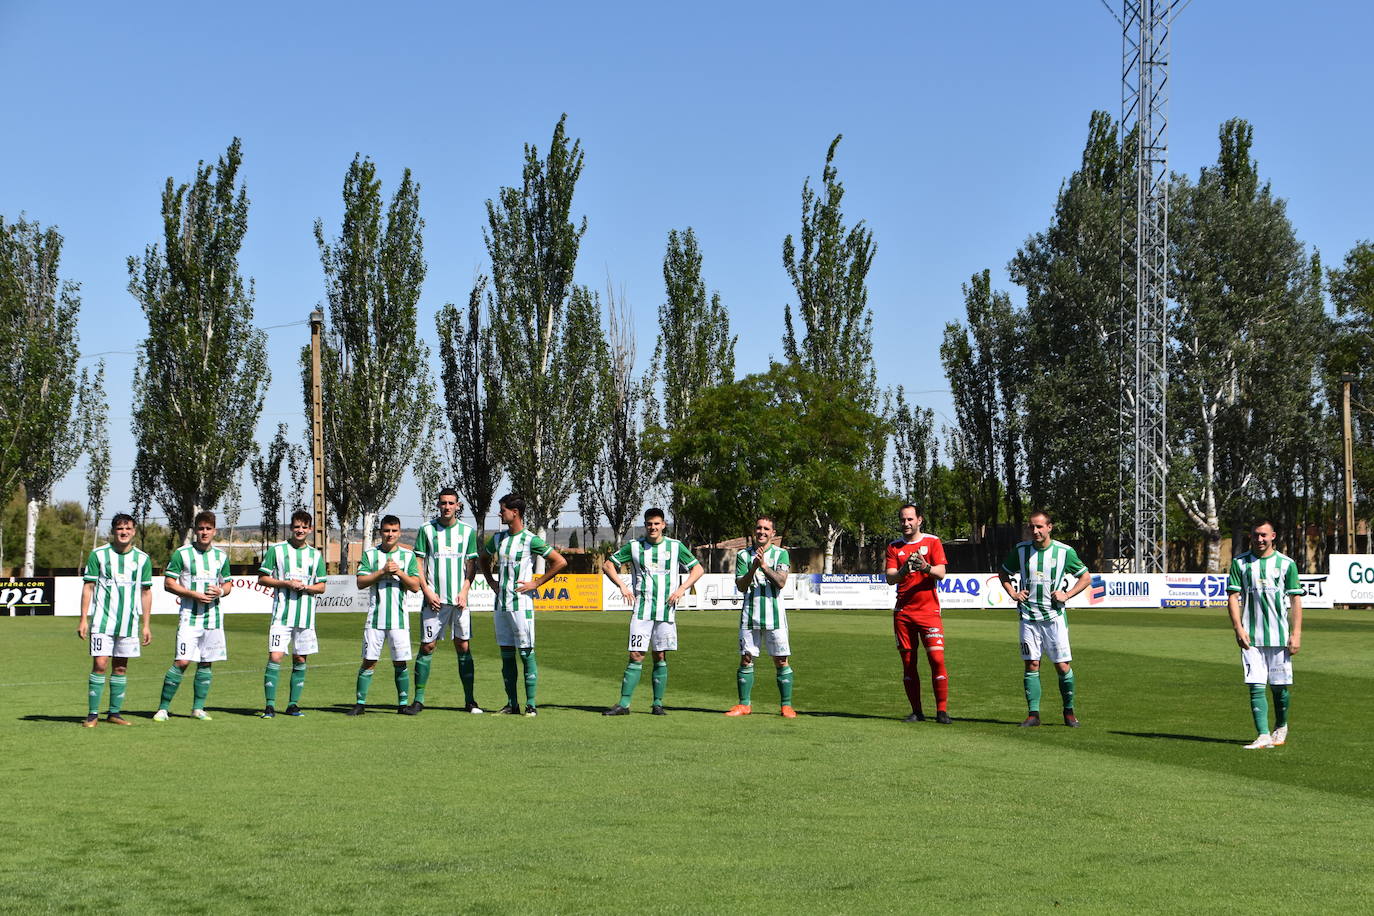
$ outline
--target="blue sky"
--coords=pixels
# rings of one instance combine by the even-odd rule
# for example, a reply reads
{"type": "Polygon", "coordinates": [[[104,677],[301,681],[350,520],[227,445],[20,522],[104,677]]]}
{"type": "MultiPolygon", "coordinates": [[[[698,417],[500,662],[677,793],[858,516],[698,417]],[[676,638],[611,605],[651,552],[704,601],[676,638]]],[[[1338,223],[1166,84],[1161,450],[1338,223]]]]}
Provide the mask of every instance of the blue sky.
{"type": "MultiPolygon", "coordinates": [[[[781,239],[799,226],[801,182],[819,177],[828,142],[843,132],[838,158],[848,217],[871,226],[879,250],[870,276],[877,372],[883,385],[901,384],[952,423],[937,349],[945,322],[962,318],[961,282],[984,267],[1020,301],[1004,267],[1027,235],[1046,227],[1060,182],[1077,164],[1092,109],[1120,112],[1120,28],[1099,0],[1050,2],[870,3],[525,4],[503,9],[487,4],[240,3],[231,5],[0,2],[0,84],[6,85],[6,127],[0,147],[0,213],[56,225],[66,237],[62,274],[82,284],[82,352],[108,352],[114,473],[107,511],[126,507],[133,452],[127,382],[147,326],[127,287],[125,259],[160,237],[159,194],[166,177],[189,180],[199,159],[214,160],[234,136],[242,137],[251,210],[240,266],[256,282],[258,320],[263,327],[305,318],[324,293],[312,222],[337,230],[343,173],[356,151],[374,158],[389,194],[407,166],[420,182],[429,273],[421,304],[421,330],[433,340],[433,313],[447,301],[463,302],[475,272],[484,268],[484,201],[518,179],[523,142],[545,146],[560,112],[587,153],[574,211],[589,218],[578,267],[579,282],[626,293],[644,359],[653,349],[665,238],[669,228],[695,227],[703,250],[705,282],[723,295],[739,337],[738,372],[757,371],[780,353],[782,305],[795,301],[781,263],[781,239]]],[[[1215,158],[1217,126],[1233,115],[1252,121],[1261,173],[1285,199],[1299,236],[1332,264],[1372,231],[1371,123],[1358,113],[1371,88],[1366,43],[1374,18],[1368,4],[1194,1],[1181,14],[1172,33],[1170,168],[1192,174],[1215,158]]],[[[302,424],[294,355],[307,331],[296,327],[269,331],[272,381],[261,429],[302,424]]],[[[419,496],[407,481],[393,506],[408,521],[419,520],[419,496]]],[[[57,498],[83,498],[81,469],[57,487],[57,498]]],[[[256,495],[246,486],[244,520],[255,519],[256,495]]]]}

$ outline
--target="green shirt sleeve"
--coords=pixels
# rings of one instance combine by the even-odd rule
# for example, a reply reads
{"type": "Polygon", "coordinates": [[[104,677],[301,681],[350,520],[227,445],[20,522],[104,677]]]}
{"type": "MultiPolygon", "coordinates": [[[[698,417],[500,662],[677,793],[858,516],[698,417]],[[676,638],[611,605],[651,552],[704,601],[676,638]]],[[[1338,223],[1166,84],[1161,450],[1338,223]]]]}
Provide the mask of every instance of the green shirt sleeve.
{"type": "Polygon", "coordinates": [[[631,561],[631,547],[630,543],[626,543],[608,558],[617,564],[622,566],[631,561]]]}
{"type": "Polygon", "coordinates": [[[327,570],[324,553],[320,552],[318,556],[317,566],[315,574],[322,582],[327,576],[327,570]]]}
{"type": "Polygon", "coordinates": [[[268,548],[260,565],[259,573],[271,576],[276,577],[276,571],[277,559],[280,552],[275,545],[268,548]]]}
{"type": "Polygon", "coordinates": [[[475,530],[469,530],[466,542],[463,549],[464,555],[463,559],[476,558],[478,554],[477,536],[475,530]]]}
{"type": "Polygon", "coordinates": [[[96,582],[99,578],[99,565],[97,559],[97,551],[91,551],[88,556],[84,577],[84,581],[89,582],[96,582]]]}
{"type": "Polygon", "coordinates": [[[497,536],[494,534],[489,537],[482,550],[482,554],[486,556],[491,556],[496,554],[497,550],[497,536]]]}
{"type": "Polygon", "coordinates": [[[145,553],[140,553],[140,557],[142,565],[142,583],[145,585],[151,585],[152,579],[152,565],[151,558],[145,553]]]}
{"type": "Polygon", "coordinates": [[[530,548],[532,552],[542,557],[547,557],[553,549],[540,537],[536,535],[531,538],[530,544],[530,548]]]}
{"type": "Polygon", "coordinates": [[[166,578],[179,578],[183,571],[182,554],[181,549],[173,550],[165,571],[166,578]]]}
{"type": "Polygon", "coordinates": [[[775,568],[778,566],[786,566],[790,569],[790,557],[789,552],[785,549],[779,549],[777,556],[777,563],[775,564],[775,568]]]}
{"type": "Polygon", "coordinates": [[[358,574],[369,574],[376,571],[373,567],[373,560],[374,552],[371,550],[365,550],[362,555],[358,569],[358,574]]]}
{"type": "Polygon", "coordinates": [[[428,534],[428,526],[422,525],[419,530],[415,541],[414,550],[416,554],[428,557],[432,551],[428,534]]]}
{"type": "Polygon", "coordinates": [[[1008,554],[1001,567],[1002,571],[1009,575],[1017,575],[1020,571],[1019,547],[1013,547],[1008,554]]]}
{"type": "Polygon", "coordinates": [[[415,576],[419,574],[418,562],[417,555],[413,552],[409,552],[409,563],[406,571],[408,575],[415,576]]]}
{"type": "Polygon", "coordinates": [[[1243,591],[1242,574],[1238,560],[1233,559],[1229,565],[1226,590],[1229,593],[1238,593],[1243,591]]]}
{"type": "Polygon", "coordinates": [[[1299,595],[1303,594],[1304,590],[1301,584],[1296,564],[1290,560],[1287,566],[1285,588],[1287,595],[1299,595]]]}
{"type": "Polygon", "coordinates": [[[1077,554],[1075,548],[1069,547],[1067,553],[1065,565],[1065,572],[1075,577],[1081,576],[1087,569],[1086,564],[1084,564],[1077,554]]]}
{"type": "Polygon", "coordinates": [[[689,570],[698,565],[698,561],[684,542],[678,542],[678,560],[684,570],[689,570]]]}
{"type": "Polygon", "coordinates": [[[221,583],[230,580],[232,576],[228,553],[224,551],[223,560],[219,573],[219,579],[221,583]]]}
{"type": "Polygon", "coordinates": [[[744,550],[740,550],[736,555],[736,569],[735,576],[737,579],[747,573],[752,559],[752,551],[744,550]]]}

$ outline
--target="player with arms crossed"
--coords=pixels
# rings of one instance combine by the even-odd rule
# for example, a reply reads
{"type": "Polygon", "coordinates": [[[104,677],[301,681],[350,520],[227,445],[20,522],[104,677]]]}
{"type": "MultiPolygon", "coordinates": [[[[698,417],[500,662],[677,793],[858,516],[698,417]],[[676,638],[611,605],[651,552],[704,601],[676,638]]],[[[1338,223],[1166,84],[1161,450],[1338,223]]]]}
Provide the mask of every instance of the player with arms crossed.
{"type": "Polygon", "coordinates": [[[409,703],[409,682],[407,663],[412,653],[409,636],[408,617],[404,604],[406,594],[421,590],[416,553],[399,545],[401,526],[398,516],[386,515],[380,521],[380,540],[377,546],[364,552],[355,581],[359,590],[370,589],[370,609],[365,622],[361,664],[357,679],[355,704],[347,713],[350,717],[365,714],[367,697],[375,668],[385,643],[390,643],[398,701],[397,712],[404,714],[409,703]]]}
{"type": "Polygon", "coordinates": [[[133,546],[135,523],[131,515],[120,513],[112,518],[110,542],[89,553],[80,603],[80,619],[76,633],[82,639],[89,639],[92,668],[88,680],[88,715],[81,724],[93,728],[98,722],[98,711],[111,658],[114,662],[113,673],[109,676],[110,698],[106,722],[117,725],[131,725],[121,714],[126,691],[128,659],[141,656],[141,647],[151,643],[150,617],[152,604],[152,564],[147,554],[133,546]]]}
{"type": "Polygon", "coordinates": [[[761,646],[774,660],[781,704],[781,716],[795,719],[796,713],[792,706],[793,671],[789,665],[790,651],[786,616],[780,596],[788,578],[790,563],[788,551],[772,544],[775,533],[775,521],[769,516],[761,515],[756,518],[752,550],[741,550],[736,557],[736,586],[743,594],[739,642],[741,659],[737,675],[739,703],[724,714],[733,717],[749,715],[752,711],[751,697],[754,680],[754,659],[759,655],[761,646]]]}
{"type": "Polygon", "coordinates": [[[274,589],[272,619],[269,629],[268,656],[264,678],[265,707],[260,717],[273,719],[281,662],[289,646],[293,649],[289,699],[286,715],[296,717],[304,715],[299,703],[305,681],[308,657],[318,651],[318,638],[314,627],[317,598],[326,590],[326,569],[323,553],[307,543],[314,527],[311,513],[302,509],[294,512],[291,518],[291,536],[288,541],[272,545],[265,554],[259,572],[259,585],[274,589]]]}
{"type": "Polygon", "coordinates": [[[668,676],[667,652],[677,650],[675,611],[678,602],[702,576],[704,569],[683,542],[665,536],[666,521],[662,508],[650,508],[644,513],[645,535],[624,545],[603,563],[603,571],[632,607],[629,643],[629,659],[623,676],[619,702],[602,713],[607,716],[629,715],[631,699],[642,674],[642,663],[646,649],[653,652],[652,686],[653,696],[651,711],[653,715],[667,715],[662,705],[668,676]],[[617,572],[617,565],[630,567],[632,584],[627,585],[617,572]],[[679,568],[687,573],[687,580],[676,588],[672,588],[679,568]]]}
{"type": "Polygon", "coordinates": [[[930,668],[936,705],[936,722],[949,725],[951,720],[947,710],[948,677],[944,659],[944,637],[937,585],[946,574],[946,560],[941,541],[935,536],[922,533],[923,510],[908,503],[899,509],[899,524],[904,538],[889,543],[886,553],[885,575],[888,583],[898,586],[893,620],[897,646],[902,661],[904,686],[912,711],[903,722],[924,722],[918,665],[914,650],[918,641],[925,650],[930,668]]]}
{"type": "Polygon", "coordinates": [[[212,663],[228,659],[220,600],[233,589],[227,552],[213,546],[217,523],[214,512],[203,511],[194,516],[194,541],[174,551],[165,570],[165,590],[180,598],[180,617],[176,639],[175,660],[165,675],[159,708],[154,715],[154,721],[168,721],[171,703],[191,662],[197,665],[193,683],[193,718],[205,721],[212,719],[204,709],[212,679],[212,663]]]}
{"type": "Polygon", "coordinates": [[[1301,596],[1303,592],[1295,562],[1274,549],[1275,529],[1269,520],[1260,520],[1252,528],[1251,550],[1231,560],[1227,582],[1228,610],[1236,641],[1240,648],[1257,736],[1245,749],[1264,749],[1285,745],[1288,732],[1289,688],[1292,683],[1292,656],[1300,652],[1302,613],[1301,596]],[[1272,689],[1275,709],[1275,727],[1271,735],[1268,719],[1268,701],[1265,695],[1266,683],[1272,689]]]}
{"type": "Polygon", "coordinates": [[[1092,576],[1073,548],[1052,538],[1053,522],[1047,511],[1037,510],[1029,516],[1032,539],[1016,544],[998,572],[1005,593],[1017,603],[1020,619],[1020,646],[1026,670],[1022,679],[1029,713],[1021,727],[1040,726],[1041,685],[1039,672],[1042,653],[1049,656],[1057,669],[1065,725],[1076,728],[1081,725],[1075,713],[1075,686],[1065,609],[1066,602],[1089,586],[1092,576]],[[1061,586],[1065,577],[1077,577],[1074,585],[1065,591],[1061,586]],[[1013,587],[1012,576],[1018,577],[1020,583],[1013,587]]]}
{"type": "Polygon", "coordinates": [[[476,714],[484,713],[474,698],[475,667],[470,650],[471,629],[468,593],[476,574],[477,541],[474,528],[458,520],[458,515],[463,507],[456,490],[445,487],[437,497],[438,517],[419,528],[414,550],[419,560],[420,584],[423,597],[421,620],[422,634],[420,652],[414,666],[414,699],[406,711],[409,715],[418,715],[424,708],[425,691],[434,649],[446,632],[452,638],[457,657],[459,674],[465,697],[465,711],[476,714]]]}
{"type": "Polygon", "coordinates": [[[495,595],[494,620],[496,639],[502,656],[502,674],[508,702],[497,713],[503,715],[520,715],[521,709],[517,694],[517,671],[515,659],[517,648],[523,665],[526,703],[524,714],[531,717],[537,716],[537,689],[538,673],[535,652],[535,625],[533,595],[567,566],[567,559],[525,526],[526,501],[520,495],[508,494],[499,500],[499,517],[506,530],[495,534],[489,539],[482,554],[483,572],[495,595]],[[547,565],[544,574],[537,579],[533,577],[535,555],[546,558],[547,565]],[[495,558],[497,577],[492,576],[492,559],[495,558]]]}

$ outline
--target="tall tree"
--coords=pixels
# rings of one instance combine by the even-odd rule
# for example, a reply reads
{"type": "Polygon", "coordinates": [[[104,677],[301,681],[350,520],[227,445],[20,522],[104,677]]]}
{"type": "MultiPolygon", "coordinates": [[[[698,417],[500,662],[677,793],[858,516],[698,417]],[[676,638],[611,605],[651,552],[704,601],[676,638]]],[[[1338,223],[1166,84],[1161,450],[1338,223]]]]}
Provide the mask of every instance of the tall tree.
{"type": "Polygon", "coordinates": [[[599,447],[591,479],[597,505],[609,524],[614,541],[623,542],[644,504],[645,494],[656,478],[659,464],[644,442],[645,430],[654,425],[658,412],[651,376],[635,374],[636,347],[632,319],[623,294],[617,297],[608,284],[607,295],[608,341],[595,355],[598,371],[593,409],[597,420],[599,447]]]}
{"type": "Polygon", "coordinates": [[[282,479],[282,469],[291,448],[287,438],[287,424],[279,423],[275,434],[266,451],[254,456],[249,463],[250,474],[259,496],[261,514],[259,526],[261,538],[262,556],[266,556],[267,549],[276,536],[282,513],[283,498],[282,479]]]}
{"type": "Polygon", "coordinates": [[[493,435],[492,409],[502,385],[501,362],[491,358],[492,331],[482,323],[482,312],[488,281],[484,275],[474,281],[465,313],[461,314],[452,303],[446,304],[436,316],[439,347],[444,414],[450,435],[444,439],[447,448],[441,449],[439,457],[474,517],[479,535],[485,534],[485,522],[504,471],[493,435]]]}
{"type": "Polygon", "coordinates": [[[1327,337],[1320,297],[1320,276],[1295,235],[1282,201],[1259,179],[1257,163],[1250,157],[1254,131],[1247,122],[1235,118],[1221,125],[1218,163],[1203,169],[1196,185],[1179,176],[1172,192],[1172,281],[1177,306],[1171,318],[1170,431],[1174,459],[1170,487],[1188,519],[1205,538],[1207,571],[1221,571],[1220,541],[1227,532],[1236,538],[1262,489],[1290,472],[1296,452],[1313,447],[1311,416],[1318,347],[1327,337]]]}
{"type": "Polygon", "coordinates": [[[1119,484],[1118,446],[1115,436],[1090,434],[1093,424],[1114,425],[1120,406],[1118,348],[1121,294],[1119,235],[1123,186],[1133,186],[1134,174],[1122,153],[1113,118],[1101,111],[1092,113],[1081,164],[1060,189],[1051,226],[1027,239],[1008,265],[1012,279],[1026,290],[1026,308],[1019,334],[1024,343],[1024,365],[1034,367],[1034,376],[1025,375],[1017,382],[1024,396],[1024,454],[1027,486],[1031,502],[1054,510],[1064,533],[1077,532],[1089,557],[1095,556],[1116,515],[1119,484]]]}
{"type": "Polygon", "coordinates": [[[23,483],[27,498],[23,575],[32,576],[39,509],[49,498],[52,485],[70,471],[81,451],[81,441],[71,434],[80,416],[76,362],[78,356],[77,317],[80,308],[79,285],[59,278],[62,237],[53,226],[46,229],[22,218],[9,226],[0,218],[0,312],[5,326],[5,370],[0,406],[0,496],[7,499],[17,481],[23,483]]]}
{"type": "Polygon", "coordinates": [[[488,225],[483,234],[491,261],[493,291],[488,303],[494,352],[502,380],[501,389],[487,392],[493,399],[491,434],[513,487],[527,499],[529,520],[536,532],[557,525],[559,512],[587,475],[595,451],[596,431],[590,404],[595,369],[583,354],[595,352],[602,338],[599,301],[591,291],[573,284],[574,267],[587,220],[575,224],[570,217],[575,186],[584,164],[580,142],[567,140],[564,115],[556,126],[545,158],[533,144],[525,144],[521,187],[502,187],[495,201],[487,201],[488,225]]]}
{"type": "Polygon", "coordinates": [[[94,548],[107,492],[111,466],[108,427],[108,401],[105,390],[105,365],[103,359],[97,363],[95,372],[89,376],[83,369],[81,387],[84,396],[80,398],[82,414],[79,426],[83,445],[87,458],[87,515],[90,521],[94,548]]]}
{"type": "MultiPolygon", "coordinates": [[[[380,182],[373,161],[358,154],[349,167],[343,185],[344,216],[338,238],[327,242],[322,221],[316,220],[315,235],[325,276],[329,330],[321,345],[324,439],[327,479],[340,494],[331,501],[344,533],[341,545],[341,570],[347,567],[346,527],[361,514],[364,540],[370,537],[376,516],[395,495],[404,472],[410,465],[425,429],[415,418],[428,414],[434,395],[428,372],[428,349],[417,334],[417,307],[426,271],[422,242],[423,221],[419,212],[419,189],[407,168],[384,216],[380,182]]],[[[308,367],[309,351],[302,351],[302,365],[308,367]]],[[[309,387],[303,392],[309,410],[309,387]]]]}
{"type": "MultiPolygon", "coordinates": [[[[836,135],[827,152],[819,195],[811,186],[809,178],[803,184],[800,250],[790,233],[783,241],[783,262],[794,289],[803,333],[798,337],[790,305],[785,307],[783,349],[790,362],[833,384],[835,389],[870,413],[879,406],[872,352],[872,314],[867,305],[867,276],[876,251],[871,233],[862,220],[847,227],[841,205],[845,192],[833,160],[842,135],[836,135]]],[[[812,519],[825,546],[825,572],[832,572],[834,549],[844,529],[840,519],[822,511],[812,519]]],[[[881,468],[886,446],[882,436],[864,446],[858,461],[868,469],[881,468]]]]}
{"type": "Polygon", "coordinates": [[[895,403],[891,413],[891,424],[893,448],[892,473],[896,495],[902,500],[919,505],[928,504],[930,497],[930,479],[931,469],[938,459],[938,445],[935,438],[932,409],[910,404],[906,399],[904,387],[900,385],[895,389],[895,403]]]}
{"type": "MultiPolygon", "coordinates": [[[[736,336],[730,335],[729,316],[718,292],[708,293],[702,274],[703,259],[694,230],[688,226],[684,231],[670,230],[663,264],[666,298],[658,311],[659,331],[652,362],[653,372],[662,375],[661,427],[671,432],[689,415],[696,397],[704,390],[734,381],[736,336]]],[[[669,487],[670,509],[677,537],[690,540],[695,536],[680,517],[679,483],[675,481],[661,481],[669,487]]]]}
{"type": "MultiPolygon", "coordinates": [[[[1337,267],[1327,272],[1329,295],[1335,307],[1333,337],[1325,352],[1323,368],[1329,415],[1339,417],[1342,410],[1343,387],[1340,378],[1347,373],[1357,374],[1374,363],[1374,243],[1367,240],[1355,244],[1337,267]]],[[[1365,384],[1353,389],[1357,406],[1352,412],[1355,490],[1357,509],[1364,519],[1374,513],[1374,414],[1368,406],[1374,389],[1365,384]]]]}
{"type": "Polygon", "coordinates": [[[992,290],[990,272],[984,269],[963,286],[966,324],[947,323],[940,352],[952,394],[959,429],[960,453],[975,481],[970,518],[985,566],[1001,558],[1003,545],[996,535],[1004,504],[1019,524],[1019,415],[1015,403],[1022,384],[1017,371],[1017,323],[1008,294],[992,290]]]}
{"type": "Polygon", "coordinates": [[[128,258],[129,288],[148,320],[149,334],[141,346],[133,383],[135,446],[134,490],[159,503],[174,526],[188,535],[194,514],[217,505],[234,474],[248,458],[269,378],[265,334],[253,326],[253,286],[239,275],[238,256],[246,230],[249,203],[244,185],[235,183],[242,158],[240,142],[236,137],[214,167],[199,163],[192,183],[177,185],[169,176],[162,195],[163,247],[148,245],[142,258],[128,258]]]}

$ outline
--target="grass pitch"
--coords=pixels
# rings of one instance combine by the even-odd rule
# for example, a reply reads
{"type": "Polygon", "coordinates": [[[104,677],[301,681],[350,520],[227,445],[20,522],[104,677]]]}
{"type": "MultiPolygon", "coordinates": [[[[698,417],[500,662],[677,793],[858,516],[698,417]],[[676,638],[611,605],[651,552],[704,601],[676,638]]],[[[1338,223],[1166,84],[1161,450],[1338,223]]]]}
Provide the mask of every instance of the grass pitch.
{"type": "MultiPolygon", "coordinates": [[[[760,661],[752,717],[726,720],[720,713],[734,702],[736,613],[682,612],[679,651],[671,656],[666,719],[648,716],[648,664],[630,717],[606,719],[597,713],[617,699],[627,631],[625,614],[542,614],[539,621],[540,718],[464,715],[452,647],[439,646],[423,716],[397,717],[384,705],[355,720],[341,715],[352,700],[362,616],[321,614],[321,650],[311,666],[300,719],[258,720],[267,618],[229,616],[229,661],[216,664],[209,723],[191,720],[189,676],[165,725],[149,720],[170,657],[175,618],[154,618],[154,643],[130,668],[127,705],[134,727],[81,729],[88,658],[72,619],[0,619],[0,828],[0,910],[18,912],[604,912],[608,911],[1019,912],[1027,909],[1354,912],[1374,909],[1374,788],[1368,720],[1374,684],[1374,613],[1309,610],[1296,667],[1289,746],[1259,753],[1240,750],[1253,734],[1237,653],[1221,611],[1071,611],[1082,730],[1058,727],[1056,679],[1044,672],[1045,727],[1017,729],[1024,712],[1014,621],[1003,612],[947,612],[952,726],[900,724],[906,709],[887,611],[792,613],[797,720],[780,719],[769,661],[760,661]]],[[[504,701],[488,616],[476,615],[478,699],[493,710],[504,701]]],[[[370,691],[373,704],[395,702],[385,659],[370,691]]]]}

